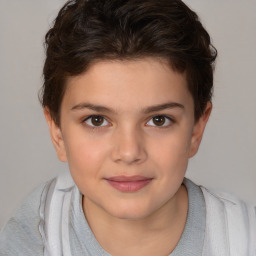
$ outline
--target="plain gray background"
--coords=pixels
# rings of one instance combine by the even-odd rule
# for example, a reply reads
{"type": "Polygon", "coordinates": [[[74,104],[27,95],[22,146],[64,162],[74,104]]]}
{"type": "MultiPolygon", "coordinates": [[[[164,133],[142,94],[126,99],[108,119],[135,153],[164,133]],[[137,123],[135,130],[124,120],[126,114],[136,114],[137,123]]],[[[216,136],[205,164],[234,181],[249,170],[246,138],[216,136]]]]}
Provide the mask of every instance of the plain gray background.
{"type": "MultiPolygon", "coordinates": [[[[223,0],[185,0],[187,4],[199,14],[203,23],[211,35],[214,44],[219,52],[215,77],[214,109],[206,130],[200,150],[196,157],[191,160],[187,174],[195,182],[211,188],[220,189],[234,193],[248,202],[256,204],[256,72],[256,1],[223,0]]],[[[0,118],[1,122],[0,145],[0,229],[30,191],[38,185],[54,176],[68,166],[59,162],[50,141],[46,124],[37,96],[39,89],[42,84],[42,69],[44,57],[43,38],[59,8],[66,1],[62,0],[0,0],[0,118]]]]}

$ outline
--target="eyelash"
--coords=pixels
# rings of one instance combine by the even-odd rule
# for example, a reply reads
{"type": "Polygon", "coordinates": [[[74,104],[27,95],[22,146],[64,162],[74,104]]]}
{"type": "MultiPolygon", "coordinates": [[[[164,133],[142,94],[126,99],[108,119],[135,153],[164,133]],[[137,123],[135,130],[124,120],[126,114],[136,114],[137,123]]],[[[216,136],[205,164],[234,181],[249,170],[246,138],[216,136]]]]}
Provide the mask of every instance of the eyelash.
{"type": "MultiPolygon", "coordinates": [[[[172,117],[165,115],[153,115],[147,122],[146,126],[150,126],[152,127],[159,128],[164,129],[162,128],[167,128],[173,124],[174,123],[175,123],[174,119],[172,117]],[[171,124],[159,126],[155,125],[147,125],[148,123],[156,117],[164,117],[165,119],[164,125],[168,120],[170,123],[171,124]]],[[[83,119],[82,123],[84,123],[91,129],[99,129],[112,125],[106,124],[108,125],[102,125],[96,126],[86,123],[86,121],[91,120],[90,122],[92,123],[92,118],[96,117],[101,118],[103,118],[103,123],[106,122],[110,123],[104,116],[100,115],[91,115],[83,119]]]]}
{"type": "Polygon", "coordinates": [[[83,119],[82,123],[85,123],[87,127],[89,127],[91,129],[98,129],[103,128],[107,126],[110,126],[108,125],[94,126],[93,124],[91,125],[85,122],[89,120],[91,121],[89,122],[92,122],[92,118],[94,117],[97,118],[95,117],[103,118],[103,122],[107,122],[110,123],[104,116],[100,115],[92,115],[90,116],[89,116],[84,119],[83,119]]]}
{"type": "Polygon", "coordinates": [[[172,117],[164,115],[156,115],[152,117],[151,117],[149,121],[148,120],[147,124],[155,118],[158,117],[163,117],[165,119],[164,124],[164,125],[159,125],[161,126],[155,125],[148,125],[146,126],[151,126],[156,128],[160,128],[161,129],[170,127],[174,122],[174,119],[172,117]],[[165,125],[167,123],[165,122],[169,122],[169,124],[165,125]]]}

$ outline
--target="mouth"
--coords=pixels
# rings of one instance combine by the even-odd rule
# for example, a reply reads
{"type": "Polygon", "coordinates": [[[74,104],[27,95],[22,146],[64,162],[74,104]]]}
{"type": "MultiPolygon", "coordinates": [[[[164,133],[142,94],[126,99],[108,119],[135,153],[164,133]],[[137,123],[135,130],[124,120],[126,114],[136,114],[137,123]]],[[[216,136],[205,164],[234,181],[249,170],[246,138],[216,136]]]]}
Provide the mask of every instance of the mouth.
{"type": "Polygon", "coordinates": [[[106,178],[105,180],[107,181],[109,185],[110,185],[114,188],[122,192],[135,192],[140,190],[148,185],[154,179],[142,176],[116,176],[114,177],[106,178]]]}

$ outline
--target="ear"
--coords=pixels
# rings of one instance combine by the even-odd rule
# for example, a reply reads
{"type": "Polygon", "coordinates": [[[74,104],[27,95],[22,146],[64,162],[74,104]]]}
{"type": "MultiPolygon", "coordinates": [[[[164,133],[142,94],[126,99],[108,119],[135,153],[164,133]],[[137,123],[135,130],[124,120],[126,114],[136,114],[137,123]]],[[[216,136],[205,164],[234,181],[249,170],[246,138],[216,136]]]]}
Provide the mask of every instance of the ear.
{"type": "Polygon", "coordinates": [[[59,160],[63,162],[66,162],[67,160],[65,146],[63,139],[62,133],[60,127],[56,125],[55,121],[52,118],[50,114],[50,112],[48,108],[44,108],[44,112],[45,118],[47,122],[49,128],[51,139],[57,153],[59,160]]]}
{"type": "Polygon", "coordinates": [[[210,115],[211,114],[212,106],[211,102],[208,102],[206,106],[205,110],[203,114],[200,118],[194,125],[193,131],[191,139],[191,143],[189,156],[190,158],[194,156],[197,152],[199,148],[206,125],[210,115]]]}

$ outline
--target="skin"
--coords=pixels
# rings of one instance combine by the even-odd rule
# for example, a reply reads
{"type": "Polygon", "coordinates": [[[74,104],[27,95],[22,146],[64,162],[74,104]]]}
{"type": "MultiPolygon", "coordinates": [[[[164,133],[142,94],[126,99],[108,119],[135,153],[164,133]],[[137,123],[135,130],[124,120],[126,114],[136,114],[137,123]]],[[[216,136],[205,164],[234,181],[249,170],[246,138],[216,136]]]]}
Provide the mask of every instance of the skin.
{"type": "Polygon", "coordinates": [[[208,103],[204,113],[195,124],[193,99],[187,88],[187,83],[185,75],[173,71],[163,59],[151,58],[125,61],[103,61],[95,63],[84,74],[67,79],[67,87],[61,107],[61,127],[55,125],[46,107],[45,116],[49,126],[52,140],[60,160],[68,162],[73,179],[83,195],[83,209],[87,220],[96,238],[104,249],[112,255],[167,255],[172,252],[181,237],[186,221],[188,206],[188,198],[186,189],[182,182],[187,168],[188,160],[196,154],[202,138],[203,132],[211,111],[211,104],[208,103]],[[138,175],[152,179],[148,185],[135,192],[123,192],[114,188],[107,182],[105,178],[121,175],[127,177],[138,175]],[[99,123],[92,115],[100,116],[99,123]],[[100,106],[105,108],[94,107],[100,106]]]}

